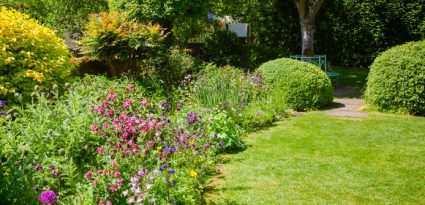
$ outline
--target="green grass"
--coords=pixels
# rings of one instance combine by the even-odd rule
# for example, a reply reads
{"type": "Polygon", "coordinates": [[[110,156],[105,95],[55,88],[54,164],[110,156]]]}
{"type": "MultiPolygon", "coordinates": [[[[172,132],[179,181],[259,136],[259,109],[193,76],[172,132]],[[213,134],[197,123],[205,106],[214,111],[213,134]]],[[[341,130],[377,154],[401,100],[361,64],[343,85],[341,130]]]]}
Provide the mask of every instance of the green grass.
{"type": "Polygon", "coordinates": [[[227,155],[222,166],[222,174],[215,177],[208,188],[207,202],[213,204],[425,204],[425,118],[377,114],[370,113],[368,117],[357,121],[337,119],[326,115],[322,112],[310,113],[278,123],[273,127],[250,135],[246,140],[249,148],[243,152],[232,155],[227,155]]]}

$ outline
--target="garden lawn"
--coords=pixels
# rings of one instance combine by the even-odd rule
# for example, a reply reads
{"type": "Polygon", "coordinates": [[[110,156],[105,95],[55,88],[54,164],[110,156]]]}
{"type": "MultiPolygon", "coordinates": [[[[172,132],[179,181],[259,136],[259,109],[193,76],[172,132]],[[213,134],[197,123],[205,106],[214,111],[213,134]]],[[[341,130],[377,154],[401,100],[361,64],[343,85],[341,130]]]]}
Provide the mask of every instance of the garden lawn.
{"type": "Polygon", "coordinates": [[[214,204],[389,204],[425,204],[425,117],[407,117],[383,114],[370,113],[369,117],[358,120],[343,120],[325,115],[323,111],[306,114],[277,123],[272,127],[250,135],[246,139],[249,148],[243,152],[225,156],[224,163],[221,167],[222,173],[214,178],[210,184],[206,198],[207,202],[214,204]]]}

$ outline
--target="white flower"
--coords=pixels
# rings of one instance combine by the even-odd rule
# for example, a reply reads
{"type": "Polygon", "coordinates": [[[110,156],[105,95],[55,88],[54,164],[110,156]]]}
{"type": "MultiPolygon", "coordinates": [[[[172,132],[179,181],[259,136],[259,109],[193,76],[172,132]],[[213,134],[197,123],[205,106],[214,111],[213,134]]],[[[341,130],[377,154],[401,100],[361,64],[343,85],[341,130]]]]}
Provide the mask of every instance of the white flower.
{"type": "Polygon", "coordinates": [[[130,197],[128,201],[129,204],[131,204],[135,202],[134,197],[130,197]]]}
{"type": "Polygon", "coordinates": [[[128,190],[125,190],[123,193],[124,196],[127,196],[128,194],[128,190]]]}
{"type": "Polygon", "coordinates": [[[148,190],[152,188],[153,185],[151,184],[146,184],[146,186],[148,190]]]}

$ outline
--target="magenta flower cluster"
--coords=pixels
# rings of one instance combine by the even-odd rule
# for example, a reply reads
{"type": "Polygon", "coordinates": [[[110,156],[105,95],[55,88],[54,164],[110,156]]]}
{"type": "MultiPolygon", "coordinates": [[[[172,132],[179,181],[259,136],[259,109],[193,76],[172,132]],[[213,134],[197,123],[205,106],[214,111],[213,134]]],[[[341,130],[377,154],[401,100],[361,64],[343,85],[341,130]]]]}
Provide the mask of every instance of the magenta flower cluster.
{"type": "Polygon", "coordinates": [[[141,97],[134,85],[130,84],[126,92],[118,94],[112,91],[108,93],[105,100],[91,108],[94,118],[94,123],[90,126],[90,130],[99,136],[98,145],[86,146],[86,150],[91,152],[97,159],[97,165],[89,168],[85,174],[86,181],[96,189],[98,204],[111,204],[115,199],[124,196],[129,204],[136,203],[145,203],[172,199],[161,199],[160,196],[168,196],[160,192],[172,191],[174,186],[178,186],[178,179],[176,173],[184,174],[188,177],[196,177],[203,172],[208,160],[208,155],[216,152],[221,146],[212,133],[206,134],[203,125],[202,116],[197,112],[191,111],[184,114],[184,102],[177,103],[176,109],[166,100],[162,101],[157,104],[141,97]],[[159,179],[163,183],[156,183],[159,179]]]}
{"type": "Polygon", "coordinates": [[[56,203],[56,198],[57,200],[55,192],[51,190],[46,190],[48,191],[43,191],[40,195],[39,199],[41,204],[49,204],[56,203]]]}

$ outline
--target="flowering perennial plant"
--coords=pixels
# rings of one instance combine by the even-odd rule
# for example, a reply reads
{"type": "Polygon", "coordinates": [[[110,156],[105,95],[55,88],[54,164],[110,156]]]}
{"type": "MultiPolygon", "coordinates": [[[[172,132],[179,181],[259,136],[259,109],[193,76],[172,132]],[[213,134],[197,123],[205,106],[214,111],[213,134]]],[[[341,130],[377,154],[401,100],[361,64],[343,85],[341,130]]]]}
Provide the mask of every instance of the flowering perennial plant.
{"type": "Polygon", "coordinates": [[[93,116],[93,124],[89,127],[99,138],[97,143],[86,146],[88,152],[93,154],[96,160],[91,161],[85,174],[86,184],[94,189],[96,201],[100,204],[128,203],[133,204],[160,203],[193,203],[200,199],[195,196],[181,196],[182,189],[197,189],[208,166],[214,158],[215,153],[222,147],[223,143],[216,138],[214,133],[207,133],[206,125],[209,121],[202,119],[202,114],[195,111],[188,111],[183,102],[178,103],[177,108],[173,109],[171,104],[166,101],[156,103],[146,98],[131,84],[127,88],[125,92],[117,93],[111,90],[101,103],[93,105],[91,109],[93,116]]]}

